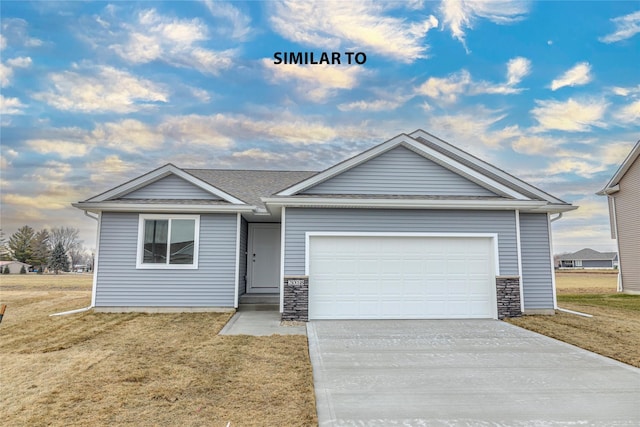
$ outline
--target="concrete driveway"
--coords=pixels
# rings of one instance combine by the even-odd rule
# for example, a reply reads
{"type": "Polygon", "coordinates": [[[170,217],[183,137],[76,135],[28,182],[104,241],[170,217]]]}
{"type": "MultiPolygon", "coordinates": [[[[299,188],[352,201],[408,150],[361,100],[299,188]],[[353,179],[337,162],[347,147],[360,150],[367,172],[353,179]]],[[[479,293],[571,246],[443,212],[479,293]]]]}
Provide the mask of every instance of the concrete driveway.
{"type": "Polygon", "coordinates": [[[640,425],[640,370],[544,336],[495,320],[483,320],[369,321],[311,321],[307,326],[320,426],[636,426],[640,425]]]}

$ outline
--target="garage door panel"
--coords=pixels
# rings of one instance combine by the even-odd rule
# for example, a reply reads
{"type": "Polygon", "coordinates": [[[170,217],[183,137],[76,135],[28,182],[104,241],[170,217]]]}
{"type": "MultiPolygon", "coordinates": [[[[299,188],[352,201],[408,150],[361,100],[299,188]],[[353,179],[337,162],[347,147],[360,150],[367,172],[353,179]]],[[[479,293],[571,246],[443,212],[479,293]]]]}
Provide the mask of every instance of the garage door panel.
{"type": "Polygon", "coordinates": [[[312,236],[310,240],[309,269],[309,318],[369,318],[442,318],[495,317],[495,293],[492,244],[489,238],[466,237],[348,236],[312,236]]]}

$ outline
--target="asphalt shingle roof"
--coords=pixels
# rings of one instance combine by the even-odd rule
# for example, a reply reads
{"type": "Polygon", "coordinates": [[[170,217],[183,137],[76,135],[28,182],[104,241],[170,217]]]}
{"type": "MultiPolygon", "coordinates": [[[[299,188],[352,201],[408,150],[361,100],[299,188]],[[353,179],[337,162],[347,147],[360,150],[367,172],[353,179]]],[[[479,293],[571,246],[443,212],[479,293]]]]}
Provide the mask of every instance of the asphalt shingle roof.
{"type": "Polygon", "coordinates": [[[265,207],[260,198],[270,196],[290,186],[317,174],[317,172],[309,171],[278,171],[256,170],[230,170],[208,169],[182,169],[186,172],[251,205],[261,207],[265,207]]]}
{"type": "Polygon", "coordinates": [[[559,260],[612,260],[616,257],[617,253],[615,252],[599,252],[594,250],[590,248],[585,248],[574,253],[562,255],[559,260]]]}

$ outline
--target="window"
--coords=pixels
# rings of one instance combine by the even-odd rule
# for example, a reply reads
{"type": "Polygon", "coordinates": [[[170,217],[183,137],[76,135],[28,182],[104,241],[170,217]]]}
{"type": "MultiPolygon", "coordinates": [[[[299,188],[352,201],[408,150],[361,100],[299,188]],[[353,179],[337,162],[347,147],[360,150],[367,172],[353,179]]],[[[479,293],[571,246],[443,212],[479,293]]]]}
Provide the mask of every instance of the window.
{"type": "Polygon", "coordinates": [[[140,215],[139,224],[137,263],[137,268],[152,269],[196,269],[198,264],[199,215],[140,215]]]}

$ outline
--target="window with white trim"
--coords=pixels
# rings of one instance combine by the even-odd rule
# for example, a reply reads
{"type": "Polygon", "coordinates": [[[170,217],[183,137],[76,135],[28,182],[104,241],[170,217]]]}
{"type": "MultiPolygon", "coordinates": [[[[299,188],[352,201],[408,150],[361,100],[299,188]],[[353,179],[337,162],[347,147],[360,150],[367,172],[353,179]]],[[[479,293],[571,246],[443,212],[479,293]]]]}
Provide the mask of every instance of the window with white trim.
{"type": "Polygon", "coordinates": [[[199,215],[180,215],[140,214],[139,221],[137,257],[136,267],[144,269],[194,269],[198,268],[199,223],[200,219],[199,215]]]}

